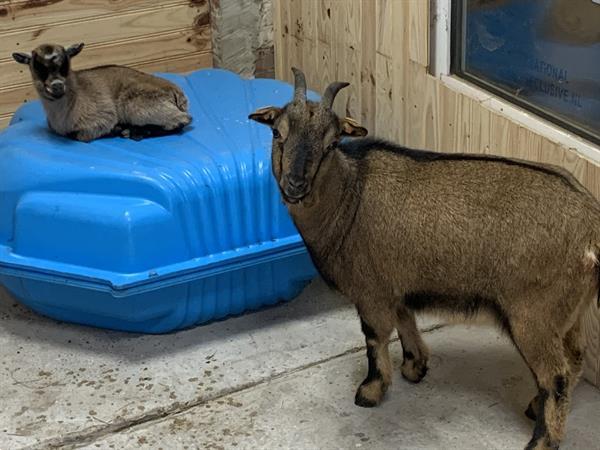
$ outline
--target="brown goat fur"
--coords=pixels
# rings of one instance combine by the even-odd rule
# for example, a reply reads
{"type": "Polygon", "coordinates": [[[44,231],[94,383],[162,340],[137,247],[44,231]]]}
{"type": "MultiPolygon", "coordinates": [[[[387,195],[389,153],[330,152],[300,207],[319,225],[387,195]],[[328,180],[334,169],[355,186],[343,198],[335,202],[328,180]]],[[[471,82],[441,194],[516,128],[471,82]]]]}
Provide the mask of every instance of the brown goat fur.
{"type": "Polygon", "coordinates": [[[404,351],[403,376],[413,382],[421,381],[427,370],[428,351],[415,322],[415,312],[441,312],[469,317],[482,313],[491,314],[512,340],[533,373],[540,391],[527,410],[537,421],[528,449],[556,449],[563,437],[570,396],[582,372],[582,314],[597,296],[599,275],[600,205],[567,171],[551,166],[485,155],[438,153],[414,150],[371,138],[339,141],[342,135],[363,136],[367,131],[349,119],[339,119],[331,109],[336,94],[346,83],[330,84],[320,103],[307,101],[304,75],[294,68],[296,82],[294,100],[283,108],[265,107],[248,116],[273,128],[272,155],[273,173],[289,211],[323,279],[356,304],[367,343],[368,374],[356,393],[355,403],[365,407],[380,404],[393,375],[387,347],[392,330],[397,329],[404,351]]]}
{"type": "Polygon", "coordinates": [[[78,44],[65,48],[59,45],[47,44],[36,47],[30,55],[25,53],[14,53],[13,58],[18,62],[29,66],[34,85],[45,109],[49,126],[55,133],[82,141],[90,141],[101,137],[119,135],[136,139],[153,135],[166,134],[180,130],[191,122],[191,117],[188,113],[188,102],[182,90],[170,81],[126,67],[113,65],[96,67],[77,71],[71,69],[70,60],[82,50],[84,44],[78,44]]]}

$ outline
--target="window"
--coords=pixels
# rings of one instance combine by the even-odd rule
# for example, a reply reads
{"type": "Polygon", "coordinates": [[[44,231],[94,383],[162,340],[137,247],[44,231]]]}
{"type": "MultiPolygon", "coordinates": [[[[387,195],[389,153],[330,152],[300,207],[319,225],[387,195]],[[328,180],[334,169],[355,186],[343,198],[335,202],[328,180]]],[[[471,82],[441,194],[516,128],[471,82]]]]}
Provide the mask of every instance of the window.
{"type": "Polygon", "coordinates": [[[600,0],[454,0],[452,4],[452,72],[595,142],[600,144],[600,0]]]}

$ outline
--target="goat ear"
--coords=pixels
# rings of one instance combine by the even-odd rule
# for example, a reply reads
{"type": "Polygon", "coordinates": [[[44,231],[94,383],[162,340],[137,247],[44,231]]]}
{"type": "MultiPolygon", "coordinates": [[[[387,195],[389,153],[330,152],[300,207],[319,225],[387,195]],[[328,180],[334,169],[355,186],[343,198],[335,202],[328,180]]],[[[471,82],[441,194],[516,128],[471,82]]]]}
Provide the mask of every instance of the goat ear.
{"type": "Polygon", "coordinates": [[[343,135],[351,136],[356,137],[361,136],[365,136],[368,134],[368,130],[358,124],[358,122],[351,118],[347,117],[345,119],[340,119],[340,123],[343,135]]]}
{"type": "Polygon", "coordinates": [[[80,43],[69,46],[66,50],[65,49],[67,55],[71,58],[72,58],[80,53],[84,46],[84,43],[80,43]]]}
{"type": "Polygon", "coordinates": [[[31,55],[24,53],[16,52],[12,54],[12,56],[17,63],[29,65],[31,61],[31,55]]]}
{"type": "Polygon", "coordinates": [[[270,106],[257,109],[255,112],[251,113],[248,117],[250,119],[266,125],[273,126],[275,121],[282,113],[282,109],[274,106],[270,106]]]}

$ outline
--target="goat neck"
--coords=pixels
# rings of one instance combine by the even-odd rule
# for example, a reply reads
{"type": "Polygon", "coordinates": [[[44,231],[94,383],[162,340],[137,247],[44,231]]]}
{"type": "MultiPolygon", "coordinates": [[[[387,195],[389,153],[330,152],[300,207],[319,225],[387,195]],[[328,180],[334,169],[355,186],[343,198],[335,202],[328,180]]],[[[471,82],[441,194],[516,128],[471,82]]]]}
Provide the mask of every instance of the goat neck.
{"type": "Polygon", "coordinates": [[[334,149],[324,157],[318,172],[315,178],[313,190],[306,199],[297,204],[288,204],[288,208],[293,219],[307,244],[313,250],[324,256],[337,252],[344,237],[351,227],[360,199],[360,190],[357,185],[356,167],[338,149],[334,149]]]}

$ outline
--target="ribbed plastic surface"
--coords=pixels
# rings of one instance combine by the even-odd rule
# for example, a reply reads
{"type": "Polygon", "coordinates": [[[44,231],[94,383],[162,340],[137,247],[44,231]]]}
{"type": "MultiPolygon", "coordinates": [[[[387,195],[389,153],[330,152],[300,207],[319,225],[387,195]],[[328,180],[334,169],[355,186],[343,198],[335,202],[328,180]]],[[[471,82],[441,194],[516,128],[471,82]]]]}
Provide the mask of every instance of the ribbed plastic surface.
{"type": "Polygon", "coordinates": [[[316,272],[281,199],[270,168],[271,133],[268,128],[247,120],[248,114],[260,106],[285,104],[292,97],[292,87],[276,80],[245,80],[229,72],[211,69],[198,71],[186,76],[160,74],[183,87],[189,99],[194,122],[183,134],[136,141],[118,138],[102,139],[86,144],[56,136],[48,131],[40,102],[31,102],[18,110],[8,128],[0,136],[0,282],[21,301],[41,313],[57,319],[113,329],[153,333],[167,332],[294,298],[316,272]]]}

